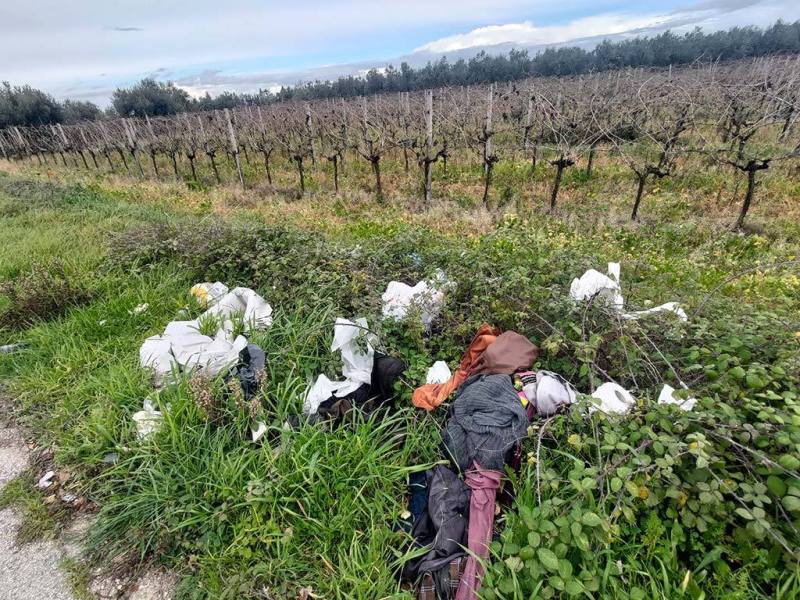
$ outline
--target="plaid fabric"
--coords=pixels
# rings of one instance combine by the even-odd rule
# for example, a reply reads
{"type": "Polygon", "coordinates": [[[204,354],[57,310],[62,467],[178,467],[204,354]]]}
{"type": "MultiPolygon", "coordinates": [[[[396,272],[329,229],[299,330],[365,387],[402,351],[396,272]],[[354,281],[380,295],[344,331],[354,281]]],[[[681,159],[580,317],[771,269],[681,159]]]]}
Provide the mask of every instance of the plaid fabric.
{"type": "Polygon", "coordinates": [[[454,559],[440,570],[434,573],[425,573],[422,578],[418,589],[417,600],[451,600],[455,598],[459,586],[460,580],[465,568],[467,560],[467,556],[462,556],[454,559]]]}
{"type": "Polygon", "coordinates": [[[431,573],[425,573],[421,580],[417,596],[418,600],[436,600],[436,587],[431,573]]]}

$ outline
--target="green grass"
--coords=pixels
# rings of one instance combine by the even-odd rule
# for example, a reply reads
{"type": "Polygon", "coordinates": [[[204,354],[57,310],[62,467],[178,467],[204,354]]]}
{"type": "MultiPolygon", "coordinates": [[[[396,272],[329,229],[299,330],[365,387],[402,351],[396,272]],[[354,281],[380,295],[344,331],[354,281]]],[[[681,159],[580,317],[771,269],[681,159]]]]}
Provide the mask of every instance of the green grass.
{"type": "MultiPolygon", "coordinates": [[[[409,539],[391,528],[403,509],[406,475],[440,460],[437,427],[446,414],[418,415],[410,406],[410,392],[436,358],[454,365],[482,321],[517,330],[543,347],[540,366],[562,372],[584,391],[607,374],[636,392],[642,408],[627,420],[562,416],[524,444],[527,460],[514,480],[517,502],[506,515],[487,579],[486,598],[565,597],[573,592],[607,598],[789,598],[798,591],[797,562],[765,528],[798,547],[794,457],[799,453],[800,287],[796,225],[770,221],[762,235],[735,235],[681,203],[692,188],[705,185],[699,176],[666,186],[646,200],[664,218],[630,226],[598,214],[623,208],[628,201],[618,188],[626,173],[600,164],[589,181],[577,169],[564,178],[565,191],[596,202],[595,209],[549,216],[517,201],[527,169],[500,165],[495,190],[510,189],[506,206],[488,225],[464,209],[441,213],[452,220],[441,224],[392,202],[382,207],[341,200],[266,203],[237,209],[220,206],[215,191],[113,189],[107,181],[62,186],[16,176],[0,178],[0,279],[19,283],[35,268],[57,258],[65,264],[68,280],[91,294],[84,304],[65,302],[63,315],[36,314],[31,325],[0,329],[0,342],[25,341],[26,349],[0,358],[0,375],[16,398],[19,415],[73,472],[100,510],[88,540],[94,561],[116,556],[162,562],[182,574],[179,598],[295,597],[303,586],[326,598],[408,597],[394,578],[409,539]],[[187,380],[157,395],[138,363],[138,345],[191,305],[187,289],[196,281],[217,280],[256,288],[275,308],[273,327],[250,336],[267,354],[267,372],[257,411],[270,427],[263,447],[249,443],[250,410],[237,405],[221,381],[209,384],[220,414],[210,422],[187,380]],[[305,386],[320,372],[336,375],[340,362],[329,350],[335,317],[364,315],[380,338],[380,348],[409,363],[395,411],[385,420],[354,417],[340,427],[310,426],[287,432],[285,417],[300,412],[305,386]],[[692,319],[685,326],[666,318],[623,324],[600,308],[575,307],[566,298],[570,280],[590,267],[602,270],[607,261],[621,261],[625,302],[636,309],[680,299],[692,319]],[[391,278],[412,283],[441,267],[455,286],[429,336],[417,324],[380,322],[380,295],[391,278]],[[689,384],[703,407],[689,416],[651,405],[663,381],[675,384],[673,369],[689,384]],[[163,430],[146,442],[137,441],[131,416],[149,394],[166,414],[163,430]],[[734,436],[744,449],[733,449],[721,435],[734,436]],[[112,451],[120,457],[112,467],[102,461],[112,451]],[[137,316],[129,311],[143,302],[150,308],[137,316]]],[[[6,494],[22,500],[33,482],[19,479],[6,494]]],[[[466,167],[452,164],[446,177],[458,181],[466,167]]],[[[545,186],[547,174],[543,164],[534,177],[545,186]]],[[[796,189],[781,179],[781,194],[796,189]]],[[[9,302],[0,296],[0,314],[9,302]]]]}
{"type": "Polygon", "coordinates": [[[58,503],[47,505],[45,501],[46,494],[41,490],[35,487],[36,479],[32,471],[28,470],[22,473],[7,483],[0,493],[0,509],[14,507],[20,524],[16,534],[16,541],[22,544],[42,539],[53,539],[61,532],[66,516],[64,511],[59,508],[58,503]]]}

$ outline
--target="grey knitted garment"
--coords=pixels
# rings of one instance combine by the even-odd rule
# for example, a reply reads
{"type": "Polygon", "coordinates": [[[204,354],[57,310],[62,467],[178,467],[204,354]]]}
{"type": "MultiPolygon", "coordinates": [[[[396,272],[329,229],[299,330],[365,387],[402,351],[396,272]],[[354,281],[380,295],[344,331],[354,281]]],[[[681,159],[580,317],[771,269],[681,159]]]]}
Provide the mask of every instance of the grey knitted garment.
{"type": "Polygon", "coordinates": [[[526,411],[522,405],[509,375],[475,375],[467,379],[458,390],[451,409],[451,416],[442,433],[444,446],[461,471],[466,471],[473,462],[478,462],[483,469],[502,470],[506,453],[516,442],[526,437],[528,421],[526,411]]]}

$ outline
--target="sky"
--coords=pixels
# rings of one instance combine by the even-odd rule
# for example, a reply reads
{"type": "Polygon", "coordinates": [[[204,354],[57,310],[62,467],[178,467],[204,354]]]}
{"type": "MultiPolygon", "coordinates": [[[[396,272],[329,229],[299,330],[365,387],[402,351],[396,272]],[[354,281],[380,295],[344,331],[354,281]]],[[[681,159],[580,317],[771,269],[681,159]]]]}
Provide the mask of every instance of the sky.
{"type": "Polygon", "coordinates": [[[390,2],[383,0],[194,0],[177,3],[166,0],[0,0],[0,81],[32,85],[58,97],[88,100],[107,106],[114,88],[129,85],[147,76],[175,82],[194,96],[228,90],[243,92],[275,88],[305,80],[362,73],[370,67],[405,61],[417,66],[444,54],[451,57],[493,46],[505,52],[512,45],[536,50],[549,44],[580,43],[588,46],[602,39],[651,34],[670,29],[680,32],[698,26],[709,32],[738,25],[768,26],[780,18],[786,21],[800,20],[800,0],[669,0],[645,3],[628,0],[402,0],[390,2]]]}

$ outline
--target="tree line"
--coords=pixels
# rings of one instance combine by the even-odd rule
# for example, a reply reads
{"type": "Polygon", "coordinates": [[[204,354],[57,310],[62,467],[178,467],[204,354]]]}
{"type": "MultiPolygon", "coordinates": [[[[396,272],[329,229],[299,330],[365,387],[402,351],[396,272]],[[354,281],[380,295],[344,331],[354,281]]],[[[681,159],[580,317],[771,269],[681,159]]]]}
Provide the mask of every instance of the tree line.
{"type": "Polygon", "coordinates": [[[27,85],[13,87],[7,82],[0,85],[0,127],[64,124],[115,116],[163,116],[186,112],[217,110],[247,105],[264,105],[290,100],[309,100],[367,95],[389,92],[404,92],[451,86],[513,81],[533,77],[576,75],[630,67],[658,67],[686,64],[699,60],[731,60],[782,53],[800,53],[800,20],[790,24],[779,21],[769,28],[741,27],[706,34],[699,29],[681,35],[668,31],[653,37],[640,37],[616,42],[604,41],[589,51],[576,47],[549,48],[531,57],[526,50],[513,50],[507,54],[493,55],[482,52],[468,60],[460,59],[451,63],[446,57],[416,69],[403,62],[398,69],[391,64],[382,70],[372,69],[363,76],[348,76],[328,81],[317,81],[283,87],[276,94],[266,90],[240,94],[228,92],[212,97],[208,94],[198,99],[191,98],[186,91],[169,82],[160,82],[147,78],[128,88],[119,88],[114,91],[111,106],[105,112],[91,102],[70,100],[59,102],[48,94],[27,85]]]}
{"type": "Polygon", "coordinates": [[[779,21],[769,28],[741,27],[705,34],[699,28],[681,35],[668,31],[658,35],[613,42],[605,40],[589,51],[576,47],[548,48],[532,57],[526,50],[514,50],[502,55],[492,55],[482,52],[468,60],[460,59],[452,63],[445,57],[416,70],[403,62],[399,69],[390,65],[384,70],[372,69],[363,77],[349,76],[330,81],[316,81],[282,89],[275,95],[278,100],[348,97],[384,92],[411,91],[447,86],[510,81],[533,77],[577,75],[629,67],[661,67],[686,64],[699,60],[732,60],[781,53],[800,53],[800,20],[790,24],[779,21]]]}

